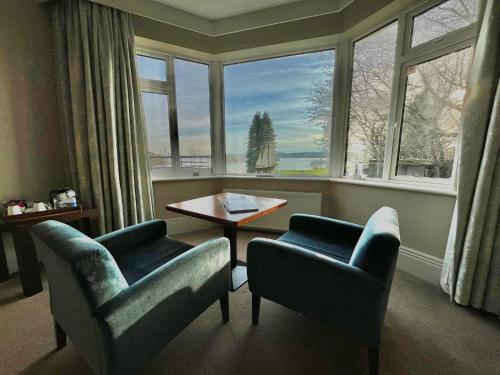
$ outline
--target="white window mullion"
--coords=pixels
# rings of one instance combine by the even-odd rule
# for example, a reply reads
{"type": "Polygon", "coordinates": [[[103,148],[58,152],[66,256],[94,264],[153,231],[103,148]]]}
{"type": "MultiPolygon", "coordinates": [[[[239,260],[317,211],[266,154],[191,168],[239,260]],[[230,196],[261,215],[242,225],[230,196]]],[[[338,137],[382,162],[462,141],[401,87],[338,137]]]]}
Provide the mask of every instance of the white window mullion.
{"type": "Polygon", "coordinates": [[[220,175],[225,173],[225,140],[223,118],[223,85],[222,64],[219,62],[212,62],[210,65],[210,81],[211,103],[211,118],[212,122],[211,131],[212,159],[213,157],[213,174],[220,175]]]}
{"type": "Polygon", "coordinates": [[[404,53],[404,46],[407,35],[411,32],[409,26],[406,22],[406,18],[403,14],[398,17],[398,35],[396,43],[396,55],[394,67],[392,87],[390,109],[388,120],[386,142],[384,154],[384,162],[382,178],[384,180],[389,180],[392,173],[393,158],[394,156],[393,152],[400,122],[398,121],[397,110],[398,103],[400,102],[400,86],[402,58],[404,53]]]}
{"type": "Polygon", "coordinates": [[[344,170],[348,121],[350,89],[350,84],[352,69],[352,43],[346,41],[337,45],[335,66],[333,116],[332,116],[331,139],[330,166],[330,173],[332,177],[342,177],[344,170]]]}
{"type": "Polygon", "coordinates": [[[169,114],[170,128],[170,136],[172,159],[172,167],[174,175],[178,175],[180,173],[181,165],[179,147],[178,121],[177,114],[177,106],[175,84],[175,75],[173,59],[170,55],[167,60],[168,62],[168,80],[170,83],[171,88],[171,92],[169,96],[170,108],[169,114]]]}

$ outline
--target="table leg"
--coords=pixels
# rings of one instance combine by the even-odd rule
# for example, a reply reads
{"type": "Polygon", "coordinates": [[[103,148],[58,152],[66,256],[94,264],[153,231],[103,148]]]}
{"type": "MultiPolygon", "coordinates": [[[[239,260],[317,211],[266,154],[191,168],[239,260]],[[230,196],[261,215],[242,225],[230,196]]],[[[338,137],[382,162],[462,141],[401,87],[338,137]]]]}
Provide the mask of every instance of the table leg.
{"type": "Polygon", "coordinates": [[[229,239],[230,243],[230,251],[232,274],[232,282],[231,291],[235,291],[245,283],[247,282],[247,268],[245,264],[237,259],[237,229],[236,227],[224,225],[224,236],[229,239]]]}
{"type": "Polygon", "coordinates": [[[90,218],[88,217],[84,219],[84,228],[85,234],[91,238],[95,238],[99,236],[99,222],[97,218],[90,218]]]}
{"type": "Polygon", "coordinates": [[[8,280],[10,276],[7,263],[5,251],[3,244],[2,237],[2,233],[0,233],[0,282],[8,280]]]}
{"type": "Polygon", "coordinates": [[[34,244],[28,232],[22,231],[13,233],[15,248],[19,270],[20,279],[22,284],[23,292],[25,296],[31,296],[38,293],[43,290],[38,260],[34,244]]]}

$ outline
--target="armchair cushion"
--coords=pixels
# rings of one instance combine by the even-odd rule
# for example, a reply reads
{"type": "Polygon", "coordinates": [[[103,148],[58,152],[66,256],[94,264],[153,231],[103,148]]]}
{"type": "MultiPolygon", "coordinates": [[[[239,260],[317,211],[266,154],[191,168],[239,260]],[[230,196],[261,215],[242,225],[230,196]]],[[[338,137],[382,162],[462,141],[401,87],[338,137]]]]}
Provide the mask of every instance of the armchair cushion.
{"type": "Polygon", "coordinates": [[[359,225],[335,219],[315,215],[301,214],[296,214],[291,216],[290,221],[289,231],[278,239],[281,241],[300,246],[306,249],[314,251],[333,258],[339,261],[346,263],[350,261],[353,250],[361,235],[364,227],[359,225]]]}
{"type": "Polygon", "coordinates": [[[331,218],[314,215],[302,214],[295,214],[291,216],[289,230],[292,231],[300,231],[312,235],[326,238],[330,241],[343,242],[352,247],[356,244],[364,228],[363,226],[348,222],[331,218]]]}
{"type": "Polygon", "coordinates": [[[328,238],[310,234],[302,231],[291,230],[281,236],[278,240],[302,247],[309,250],[331,257],[341,262],[348,263],[351,257],[352,251],[352,247],[345,241],[335,241],[328,240],[328,238]]]}
{"type": "Polygon", "coordinates": [[[194,246],[164,236],[164,237],[148,242],[136,247],[133,251],[127,252],[123,252],[116,256],[116,261],[125,278],[130,285],[132,285],[164,264],[192,248],[194,246]]]}
{"type": "Polygon", "coordinates": [[[167,235],[167,230],[165,221],[161,220],[153,220],[134,225],[118,230],[112,232],[96,238],[95,240],[101,244],[115,257],[135,249],[143,244],[163,237],[167,235]]]}

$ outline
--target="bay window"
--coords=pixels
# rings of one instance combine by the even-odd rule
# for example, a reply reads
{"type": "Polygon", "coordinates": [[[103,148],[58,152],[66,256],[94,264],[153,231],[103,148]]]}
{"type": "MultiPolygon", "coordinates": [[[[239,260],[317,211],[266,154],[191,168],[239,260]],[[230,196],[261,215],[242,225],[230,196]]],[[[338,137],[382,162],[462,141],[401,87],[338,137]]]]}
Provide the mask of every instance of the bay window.
{"type": "Polygon", "coordinates": [[[456,153],[462,108],[477,30],[479,0],[431,0],[416,8],[402,13],[362,36],[318,49],[257,58],[251,55],[248,59],[228,60],[222,55],[215,55],[212,63],[189,60],[163,53],[138,50],[137,57],[152,174],[154,178],[172,175],[197,175],[215,173],[242,175],[261,175],[317,177],[442,184],[443,188],[451,188],[456,169],[456,153]]]}

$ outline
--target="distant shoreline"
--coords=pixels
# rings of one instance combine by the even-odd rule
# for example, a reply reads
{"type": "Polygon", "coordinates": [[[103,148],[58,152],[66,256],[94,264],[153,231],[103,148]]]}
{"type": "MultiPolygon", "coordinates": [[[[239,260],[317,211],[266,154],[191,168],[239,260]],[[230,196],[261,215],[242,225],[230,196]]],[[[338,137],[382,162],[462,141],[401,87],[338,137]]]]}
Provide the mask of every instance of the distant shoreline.
{"type": "MultiPolygon", "coordinates": [[[[327,152],[277,152],[279,158],[327,158],[328,156],[327,152]]],[[[227,153],[228,156],[246,157],[246,154],[239,154],[227,153]]]]}

